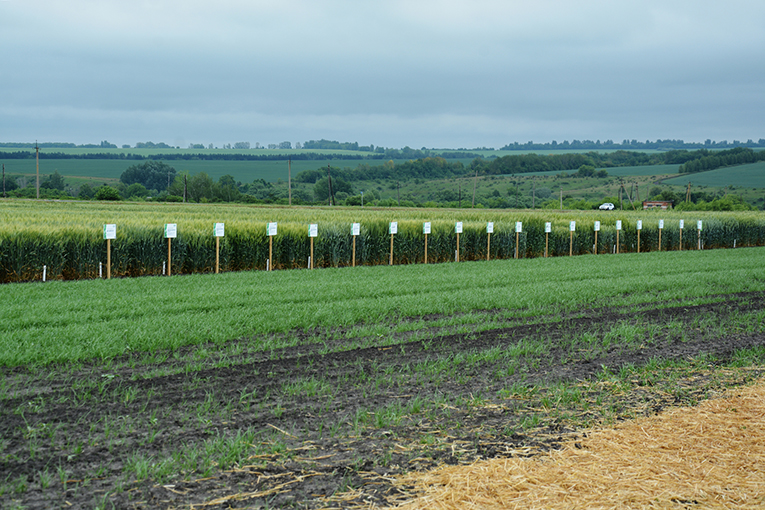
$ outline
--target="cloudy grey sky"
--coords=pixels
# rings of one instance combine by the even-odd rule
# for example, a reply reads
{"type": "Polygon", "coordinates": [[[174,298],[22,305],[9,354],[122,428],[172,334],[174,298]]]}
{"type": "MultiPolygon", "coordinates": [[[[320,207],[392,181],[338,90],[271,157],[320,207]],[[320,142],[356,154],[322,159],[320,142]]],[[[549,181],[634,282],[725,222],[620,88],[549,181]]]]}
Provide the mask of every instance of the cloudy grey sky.
{"type": "Polygon", "coordinates": [[[160,141],[186,147],[189,143],[220,144],[241,141],[263,144],[324,138],[394,147],[498,147],[513,141],[682,138],[688,141],[765,138],[765,2],[758,0],[707,1],[633,0],[320,0],[131,0],[0,0],[0,141],[67,141],[78,143],[160,141]]]}

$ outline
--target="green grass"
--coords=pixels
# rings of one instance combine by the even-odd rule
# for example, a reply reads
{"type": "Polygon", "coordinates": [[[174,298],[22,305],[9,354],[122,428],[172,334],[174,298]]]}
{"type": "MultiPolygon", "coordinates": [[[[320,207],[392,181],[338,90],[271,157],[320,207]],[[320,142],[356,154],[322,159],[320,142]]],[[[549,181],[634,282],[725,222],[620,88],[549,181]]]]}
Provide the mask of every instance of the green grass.
{"type": "Polygon", "coordinates": [[[0,300],[4,303],[0,325],[0,365],[15,365],[112,357],[131,351],[149,351],[207,342],[222,342],[240,337],[289,331],[298,328],[348,326],[427,314],[465,312],[473,310],[507,309],[521,317],[578,310],[586,307],[631,305],[665,300],[702,298],[710,294],[765,290],[764,248],[751,249],[671,252],[544,259],[533,259],[388,267],[383,266],[305,271],[248,272],[201,275],[66,282],[56,281],[43,284],[9,284],[0,286],[0,300]]]}
{"type": "Polygon", "coordinates": [[[765,188],[765,161],[755,163],[724,168],[703,172],[683,174],[675,178],[664,180],[663,183],[670,185],[687,185],[689,181],[694,186],[726,187],[728,186],[752,188],[765,188]]]}

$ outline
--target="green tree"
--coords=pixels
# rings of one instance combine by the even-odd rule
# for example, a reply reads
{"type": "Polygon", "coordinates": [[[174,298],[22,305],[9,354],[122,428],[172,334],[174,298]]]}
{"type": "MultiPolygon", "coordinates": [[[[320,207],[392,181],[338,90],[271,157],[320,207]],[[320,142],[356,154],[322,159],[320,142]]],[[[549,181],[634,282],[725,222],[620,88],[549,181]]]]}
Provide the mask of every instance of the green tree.
{"type": "Polygon", "coordinates": [[[173,183],[176,173],[174,168],[161,161],[148,161],[138,165],[129,166],[121,175],[119,180],[127,186],[138,182],[150,190],[162,191],[167,189],[169,183],[173,183]]]}
{"type": "Polygon", "coordinates": [[[85,183],[81,185],[78,194],[78,198],[85,200],[91,200],[94,196],[96,192],[90,184],[85,183]]]}
{"type": "MultiPolygon", "coordinates": [[[[314,186],[314,195],[316,200],[321,202],[329,200],[329,182],[327,177],[324,177],[316,182],[314,186]]],[[[332,177],[332,192],[335,194],[339,192],[343,192],[349,195],[353,194],[352,186],[344,180],[338,177],[332,177]]]]}
{"type": "Polygon", "coordinates": [[[40,185],[41,188],[48,189],[55,189],[61,191],[65,189],[64,177],[57,172],[59,171],[55,171],[52,175],[48,176],[40,185]]]}
{"type": "Polygon", "coordinates": [[[188,200],[197,202],[208,201],[214,198],[213,189],[213,180],[205,172],[201,172],[189,178],[187,186],[188,200]]]}
{"type": "Polygon", "coordinates": [[[144,198],[148,196],[149,192],[143,184],[139,183],[134,183],[126,187],[124,195],[129,198],[144,198]]]}
{"type": "Polygon", "coordinates": [[[239,200],[241,197],[241,193],[233,176],[229,175],[220,176],[218,183],[214,187],[214,194],[217,199],[221,201],[230,202],[239,200]]]}
{"type": "Polygon", "coordinates": [[[113,201],[121,200],[121,197],[117,189],[107,185],[105,185],[97,189],[94,197],[96,200],[113,201]]]}

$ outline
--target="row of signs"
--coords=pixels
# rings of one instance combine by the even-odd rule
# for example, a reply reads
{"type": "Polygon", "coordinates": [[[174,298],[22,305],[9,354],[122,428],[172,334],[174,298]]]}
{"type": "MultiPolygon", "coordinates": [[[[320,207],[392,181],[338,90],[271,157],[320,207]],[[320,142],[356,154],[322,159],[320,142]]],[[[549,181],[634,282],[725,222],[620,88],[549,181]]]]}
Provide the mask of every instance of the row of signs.
{"type": "MultiPolygon", "coordinates": [[[[116,239],[116,224],[105,224],[103,228],[103,237],[105,240],[116,239]]],[[[170,239],[177,237],[177,224],[165,224],[164,237],[170,239]]],[[[214,223],[213,237],[224,237],[225,231],[224,223],[214,223]]],[[[271,222],[267,224],[267,236],[277,236],[277,222],[271,222]]],[[[310,224],[308,231],[309,237],[318,237],[318,224],[310,224]]],[[[356,236],[360,235],[360,223],[352,223],[351,228],[351,235],[356,236]]],[[[392,235],[397,234],[397,222],[390,222],[389,227],[389,233],[392,235]]],[[[423,222],[423,234],[431,234],[431,222],[423,222]]],[[[463,222],[455,222],[455,233],[459,234],[463,232],[463,222]]],[[[494,232],[494,222],[487,222],[486,231],[489,235],[494,232]]],[[[552,226],[551,222],[545,222],[545,232],[549,234],[552,230],[552,226]]],[[[522,233],[522,222],[516,222],[515,229],[516,233],[522,233]]],[[[576,231],[576,221],[570,221],[570,232],[576,231]]],[[[616,220],[616,230],[622,230],[622,220],[616,220]]],[[[594,226],[594,231],[600,231],[600,221],[595,221],[594,226]]],[[[638,220],[636,224],[636,230],[642,230],[642,221],[638,220]]],[[[702,231],[702,220],[697,221],[697,229],[702,231]]],[[[659,220],[659,229],[664,229],[664,220],[659,220]]],[[[679,220],[679,228],[684,229],[684,220],[679,220]]]]}

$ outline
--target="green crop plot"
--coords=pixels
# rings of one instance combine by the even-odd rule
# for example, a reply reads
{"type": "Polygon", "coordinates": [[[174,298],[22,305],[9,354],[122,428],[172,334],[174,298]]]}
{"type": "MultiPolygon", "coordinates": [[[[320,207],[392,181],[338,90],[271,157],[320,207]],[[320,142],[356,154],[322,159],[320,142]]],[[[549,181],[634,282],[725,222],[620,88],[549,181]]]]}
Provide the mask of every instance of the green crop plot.
{"type": "Polygon", "coordinates": [[[348,326],[394,318],[506,308],[530,315],[599,305],[620,306],[657,301],[707,296],[711,287],[719,294],[765,290],[765,266],[760,264],[765,248],[661,253],[448,264],[304,271],[250,272],[159,278],[147,278],[48,283],[44,285],[12,284],[0,286],[0,301],[6,304],[0,329],[0,366],[116,356],[129,350],[147,351],[205,342],[220,342],[243,336],[268,333],[280,333],[300,328],[348,326]]]}
{"type": "Polygon", "coordinates": [[[710,171],[686,174],[681,174],[677,177],[663,181],[664,184],[686,186],[690,181],[693,186],[725,187],[729,186],[752,188],[765,188],[765,161],[755,163],[731,167],[722,168],[710,171]]]}

